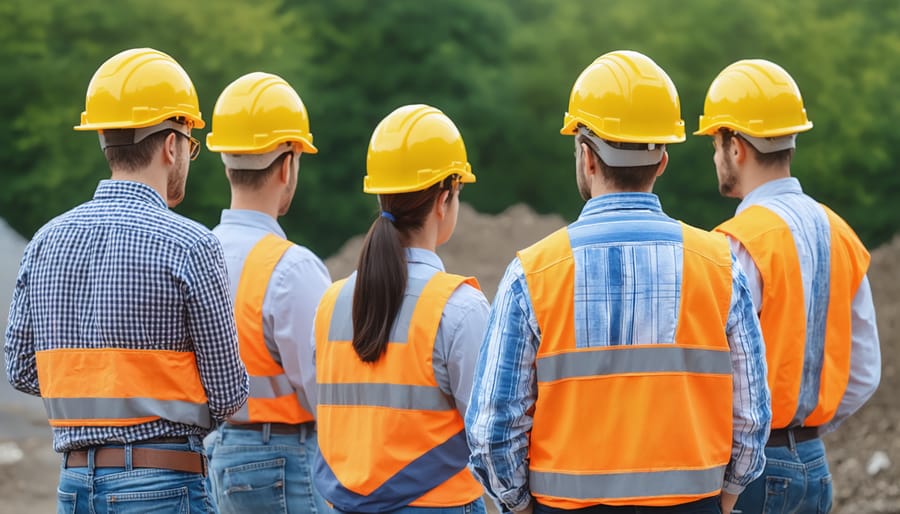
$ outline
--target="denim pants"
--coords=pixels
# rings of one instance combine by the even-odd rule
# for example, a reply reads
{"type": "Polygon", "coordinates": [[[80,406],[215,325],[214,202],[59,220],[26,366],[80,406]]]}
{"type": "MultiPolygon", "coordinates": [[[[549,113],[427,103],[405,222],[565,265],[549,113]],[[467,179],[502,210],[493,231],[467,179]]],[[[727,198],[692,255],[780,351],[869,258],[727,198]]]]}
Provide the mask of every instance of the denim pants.
{"type": "Polygon", "coordinates": [[[224,424],[206,438],[206,451],[209,459],[210,481],[215,504],[220,514],[247,513],[261,514],[268,513],[328,513],[333,512],[314,488],[312,472],[317,448],[317,438],[314,426],[295,434],[277,434],[270,431],[267,426],[261,431],[234,428],[224,424]]]}
{"type": "Polygon", "coordinates": [[[205,479],[202,474],[150,468],[132,468],[129,448],[146,448],[202,452],[202,444],[198,436],[188,436],[188,443],[141,443],[108,445],[103,448],[126,448],[126,466],[121,468],[92,467],[94,450],[89,448],[88,467],[65,467],[65,457],[61,466],[58,492],[57,513],[100,514],[160,512],[169,513],[213,513],[207,492],[205,479]]]}
{"type": "Polygon", "coordinates": [[[775,513],[782,514],[805,514],[828,513],[832,505],[832,478],[828,468],[824,445],[820,438],[779,447],[766,447],[765,452],[767,461],[763,475],[749,485],[739,497],[734,513],[751,514],[775,513]]]}
{"type": "Polygon", "coordinates": [[[597,505],[580,509],[568,510],[550,507],[534,502],[534,514],[550,514],[569,513],[592,514],[705,514],[721,514],[720,498],[716,496],[684,504],[666,507],[619,506],[597,505]]]}
{"type": "MultiPolygon", "coordinates": [[[[486,512],[483,500],[480,498],[470,503],[465,505],[454,507],[415,507],[409,506],[394,510],[383,514],[485,514],[486,512]]],[[[336,510],[337,514],[352,514],[336,510]]]]}

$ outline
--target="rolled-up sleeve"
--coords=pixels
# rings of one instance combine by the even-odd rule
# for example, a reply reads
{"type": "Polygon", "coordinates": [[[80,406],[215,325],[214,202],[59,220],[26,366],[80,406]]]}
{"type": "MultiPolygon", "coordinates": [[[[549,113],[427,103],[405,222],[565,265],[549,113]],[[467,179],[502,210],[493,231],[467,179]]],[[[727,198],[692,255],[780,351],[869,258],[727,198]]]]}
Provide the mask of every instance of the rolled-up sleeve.
{"type": "Polygon", "coordinates": [[[528,448],[533,419],[530,414],[536,400],[537,390],[534,366],[539,339],[536,321],[528,299],[527,285],[519,262],[516,258],[508,268],[500,284],[497,296],[490,312],[486,334],[479,354],[473,391],[466,417],[466,425],[471,454],[471,464],[477,478],[491,494],[512,511],[525,510],[532,503],[528,481],[528,448]]]}
{"type": "Polygon", "coordinates": [[[762,474],[765,466],[765,445],[768,438],[771,419],[770,394],[767,381],[764,343],[759,321],[747,283],[747,278],[737,260],[733,258],[732,267],[733,284],[731,304],[726,329],[727,338],[730,346],[733,374],[733,439],[731,460],[726,469],[724,491],[733,494],[740,494],[746,486],[762,474]]]}
{"type": "Polygon", "coordinates": [[[206,393],[211,414],[217,419],[221,420],[237,411],[247,400],[249,389],[247,372],[240,358],[232,304],[229,293],[227,274],[221,245],[213,235],[209,234],[194,245],[188,255],[184,271],[186,294],[186,315],[189,335],[193,341],[200,377],[206,393]]]}

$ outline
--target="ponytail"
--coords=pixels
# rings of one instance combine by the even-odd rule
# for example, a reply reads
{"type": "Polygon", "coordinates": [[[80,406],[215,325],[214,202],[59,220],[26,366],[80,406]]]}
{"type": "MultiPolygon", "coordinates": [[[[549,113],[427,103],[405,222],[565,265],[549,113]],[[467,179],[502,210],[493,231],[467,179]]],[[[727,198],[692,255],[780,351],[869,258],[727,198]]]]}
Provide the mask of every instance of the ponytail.
{"type": "Polygon", "coordinates": [[[369,229],[359,258],[352,304],[353,348],[363,362],[375,362],[385,353],[395,319],[402,305],[408,279],[408,274],[405,248],[409,234],[421,229],[436,200],[445,187],[442,182],[427,189],[414,192],[379,195],[381,213],[369,229]]]}

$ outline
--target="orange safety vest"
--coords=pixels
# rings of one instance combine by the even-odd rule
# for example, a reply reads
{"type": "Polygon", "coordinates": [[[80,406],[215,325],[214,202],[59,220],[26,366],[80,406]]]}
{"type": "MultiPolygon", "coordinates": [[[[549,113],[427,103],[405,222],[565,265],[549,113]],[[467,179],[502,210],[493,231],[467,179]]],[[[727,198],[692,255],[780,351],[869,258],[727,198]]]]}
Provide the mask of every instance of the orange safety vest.
{"type": "Polygon", "coordinates": [[[149,350],[106,348],[66,348],[36,351],[37,370],[41,393],[51,427],[105,426],[131,426],[163,419],[174,422],[209,428],[211,424],[206,394],[201,382],[194,353],[189,351],[149,350]]]}
{"type": "Polygon", "coordinates": [[[435,342],[445,305],[454,291],[464,283],[479,288],[476,279],[438,272],[428,281],[410,279],[404,300],[393,326],[386,352],[374,363],[361,362],[352,346],[352,301],[355,278],[342,280],[332,285],[320,302],[315,323],[319,442],[320,453],[316,471],[316,485],[323,496],[340,510],[360,512],[385,512],[406,506],[431,507],[460,506],[476,500],[484,492],[467,468],[469,452],[466,442],[463,419],[455,407],[455,402],[441,391],[434,375],[432,360],[435,342]]]}
{"type": "Polygon", "coordinates": [[[797,413],[807,337],[805,302],[801,271],[795,243],[789,226],[774,211],[759,205],[753,205],[715,229],[739,241],[749,253],[759,271],[762,281],[762,299],[760,307],[760,320],[765,342],[769,385],[772,398],[772,429],[778,429],[796,425],[821,426],[832,419],[846,390],[850,372],[851,328],[851,302],[869,266],[870,255],[850,227],[832,211],[823,205],[830,225],[830,255],[829,298],[823,360],[817,406],[809,413],[797,413]],[[801,420],[793,420],[800,414],[801,420]]]}
{"type": "Polygon", "coordinates": [[[732,448],[732,374],[730,352],[725,332],[732,292],[731,254],[726,238],[682,224],[684,250],[680,308],[675,340],[654,344],[576,347],[574,313],[574,258],[566,227],[519,253],[541,335],[536,358],[537,396],[530,439],[530,490],[539,503],[561,509],[577,509],[599,504],[614,505],[671,506],[718,495],[732,448]]]}
{"type": "Polygon", "coordinates": [[[298,424],[314,420],[314,416],[306,409],[301,406],[300,399],[301,392],[295,390],[280,363],[280,355],[276,346],[268,346],[264,336],[263,321],[263,303],[270,280],[276,266],[286,251],[293,246],[292,242],[272,234],[267,234],[254,246],[245,259],[234,303],[240,355],[247,369],[250,387],[247,403],[228,419],[233,423],[275,423],[298,424]]]}

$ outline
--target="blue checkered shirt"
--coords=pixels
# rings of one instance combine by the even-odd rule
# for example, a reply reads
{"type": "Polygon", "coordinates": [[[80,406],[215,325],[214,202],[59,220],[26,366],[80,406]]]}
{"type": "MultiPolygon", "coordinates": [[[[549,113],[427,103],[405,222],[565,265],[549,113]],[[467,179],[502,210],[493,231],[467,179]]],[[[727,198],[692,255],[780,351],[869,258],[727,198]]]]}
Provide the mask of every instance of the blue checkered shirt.
{"type": "MultiPolygon", "coordinates": [[[[600,196],[588,201],[577,221],[568,227],[575,265],[575,340],[590,346],[614,344],[649,344],[675,341],[682,281],[682,226],[664,213],[656,195],[644,193],[620,193],[600,196]]],[[[514,512],[526,508],[531,500],[528,479],[528,445],[537,390],[535,363],[541,336],[521,263],[517,257],[509,266],[499,286],[475,373],[476,380],[465,420],[476,478],[497,498],[514,512]]],[[[736,494],[762,473],[765,462],[764,450],[771,417],[762,334],[743,271],[733,257],[733,290],[726,330],[734,372],[732,457],[725,474],[725,490],[736,494]]]]}
{"type": "MultiPolygon", "coordinates": [[[[7,377],[14,388],[33,395],[40,395],[34,352],[58,348],[113,348],[194,351],[212,416],[220,420],[239,409],[248,396],[248,378],[239,354],[223,254],[220,244],[208,229],[169,210],[163,198],[149,186],[131,181],[103,180],[91,200],[48,222],[25,248],[10,309],[5,350],[7,377]]],[[[54,449],[59,452],[115,442],[130,442],[165,436],[204,435],[209,429],[162,420],[125,427],[58,427],[53,429],[54,449]]]]}

